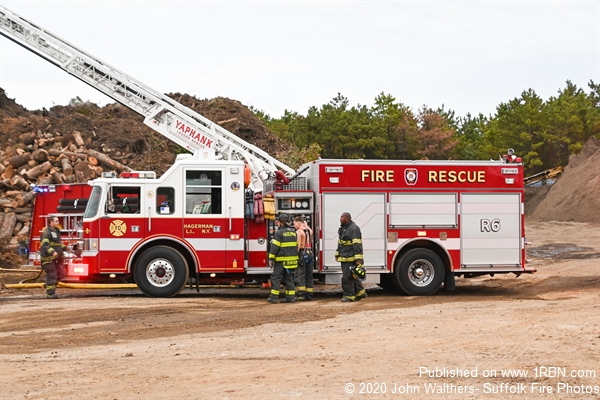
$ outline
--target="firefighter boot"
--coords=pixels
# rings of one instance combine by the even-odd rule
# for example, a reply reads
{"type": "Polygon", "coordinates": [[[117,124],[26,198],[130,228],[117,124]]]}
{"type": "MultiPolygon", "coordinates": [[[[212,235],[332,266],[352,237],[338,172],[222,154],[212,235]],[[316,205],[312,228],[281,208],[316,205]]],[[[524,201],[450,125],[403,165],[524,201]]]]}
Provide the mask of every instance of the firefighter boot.
{"type": "Polygon", "coordinates": [[[270,295],[268,299],[266,300],[270,303],[273,304],[277,304],[278,302],[278,297],[274,295],[270,295]]]}
{"type": "Polygon", "coordinates": [[[361,299],[366,299],[368,296],[365,290],[364,289],[360,291],[359,291],[357,295],[356,296],[355,300],[358,301],[363,300],[361,299]]]}
{"type": "Polygon", "coordinates": [[[284,303],[292,303],[296,302],[297,298],[294,296],[286,296],[286,298],[281,302],[284,303]]]}
{"type": "Polygon", "coordinates": [[[45,287],[47,296],[45,296],[49,299],[57,299],[58,297],[55,292],[56,286],[54,285],[44,285],[45,287]]]}
{"type": "Polygon", "coordinates": [[[313,299],[314,289],[312,288],[307,288],[307,290],[304,296],[304,299],[307,301],[311,301],[313,299]]]}

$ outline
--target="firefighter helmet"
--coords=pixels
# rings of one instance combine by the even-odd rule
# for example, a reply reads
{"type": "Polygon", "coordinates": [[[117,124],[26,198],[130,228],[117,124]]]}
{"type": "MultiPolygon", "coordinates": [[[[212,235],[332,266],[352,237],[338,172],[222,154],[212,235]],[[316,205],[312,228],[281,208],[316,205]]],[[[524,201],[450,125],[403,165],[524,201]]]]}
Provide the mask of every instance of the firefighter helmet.
{"type": "Polygon", "coordinates": [[[351,269],[352,276],[356,279],[362,281],[366,279],[366,271],[363,265],[359,264],[354,266],[351,269]]]}
{"type": "Polygon", "coordinates": [[[508,155],[512,156],[514,154],[514,150],[511,148],[509,148],[507,154],[508,152],[508,155]]]}
{"type": "Polygon", "coordinates": [[[278,221],[285,224],[289,223],[290,219],[288,214],[284,213],[283,213],[278,216],[277,221],[278,221]]]}

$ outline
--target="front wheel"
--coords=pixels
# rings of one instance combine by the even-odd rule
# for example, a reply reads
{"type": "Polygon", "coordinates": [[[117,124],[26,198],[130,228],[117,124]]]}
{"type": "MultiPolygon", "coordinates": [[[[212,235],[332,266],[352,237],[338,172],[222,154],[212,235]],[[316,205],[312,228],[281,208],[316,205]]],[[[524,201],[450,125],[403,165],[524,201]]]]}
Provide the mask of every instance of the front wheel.
{"type": "Polygon", "coordinates": [[[444,280],[445,272],[443,264],[438,255],[431,250],[419,248],[410,250],[404,255],[397,265],[394,272],[394,282],[397,287],[407,294],[413,296],[421,295],[422,296],[432,295],[438,291],[444,280]]]}
{"type": "Polygon", "coordinates": [[[175,249],[165,246],[158,246],[147,250],[141,255],[136,264],[134,273],[136,282],[141,291],[146,295],[150,297],[172,297],[178,294],[184,287],[189,275],[189,271],[187,263],[184,257],[175,249]]]}

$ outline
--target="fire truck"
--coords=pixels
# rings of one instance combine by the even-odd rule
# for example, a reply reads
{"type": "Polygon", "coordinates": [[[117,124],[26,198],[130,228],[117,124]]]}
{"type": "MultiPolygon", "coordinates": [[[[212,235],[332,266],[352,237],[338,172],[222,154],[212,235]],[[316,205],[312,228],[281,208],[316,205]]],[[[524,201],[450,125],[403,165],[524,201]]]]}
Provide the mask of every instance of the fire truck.
{"type": "Polygon", "coordinates": [[[173,165],[160,177],[150,171],[125,172],[119,176],[107,175],[89,182],[91,190],[81,220],[73,227],[83,251],[67,268],[70,280],[109,282],[133,281],[147,296],[168,297],[178,294],[186,285],[244,279],[267,279],[272,271],[267,262],[270,240],[276,229],[274,218],[279,213],[303,216],[314,231],[314,278],[326,284],[340,284],[342,267],[335,261],[340,214],[348,211],[361,230],[368,283],[374,283],[410,295],[432,295],[442,287],[453,291],[456,277],[473,277],[482,275],[534,273],[535,269],[525,267],[524,201],[523,166],[519,163],[507,164],[502,161],[466,161],[316,160],[306,164],[296,171],[202,116],[53,34],[0,6],[0,33],[143,116],[145,124],[189,150],[191,154],[179,155],[173,165]]]}

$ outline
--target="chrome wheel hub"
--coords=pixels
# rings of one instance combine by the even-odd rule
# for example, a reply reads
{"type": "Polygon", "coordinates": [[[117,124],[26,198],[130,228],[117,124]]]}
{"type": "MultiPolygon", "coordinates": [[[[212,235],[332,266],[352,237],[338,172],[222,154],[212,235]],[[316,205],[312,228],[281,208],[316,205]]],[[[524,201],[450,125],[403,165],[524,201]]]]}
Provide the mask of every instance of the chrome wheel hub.
{"type": "Polygon", "coordinates": [[[166,259],[156,259],[151,262],[148,266],[146,270],[146,277],[150,283],[154,286],[159,287],[163,287],[169,285],[173,281],[175,274],[174,266],[166,259]]]}
{"type": "Polygon", "coordinates": [[[434,278],[435,274],[434,268],[432,264],[428,261],[423,259],[419,259],[414,261],[408,268],[408,278],[415,286],[424,287],[430,284],[434,278]]]}

